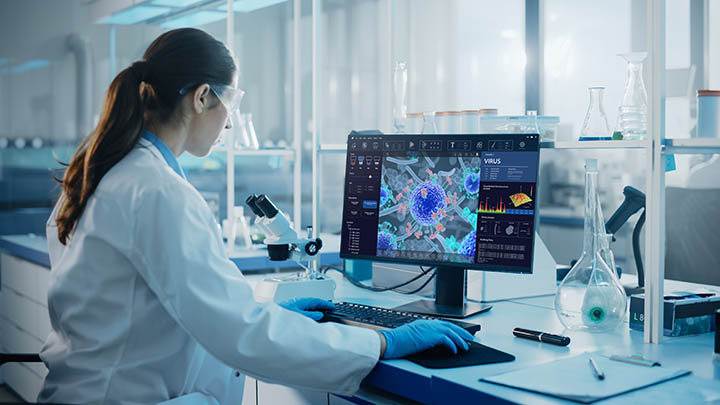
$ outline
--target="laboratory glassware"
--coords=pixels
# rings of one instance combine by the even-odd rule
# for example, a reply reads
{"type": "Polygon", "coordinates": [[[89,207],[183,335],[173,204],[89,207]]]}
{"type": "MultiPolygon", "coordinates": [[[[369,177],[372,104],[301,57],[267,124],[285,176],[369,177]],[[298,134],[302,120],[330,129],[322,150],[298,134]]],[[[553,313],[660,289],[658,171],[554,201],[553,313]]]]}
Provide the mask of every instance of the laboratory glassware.
{"type": "Polygon", "coordinates": [[[479,133],[478,110],[462,110],[461,113],[461,133],[470,134],[475,134],[479,133]]]}
{"type": "Polygon", "coordinates": [[[627,63],[627,76],[623,98],[619,110],[619,119],[620,129],[625,140],[640,140],[645,139],[647,124],[647,94],[643,79],[643,62],[647,56],[647,52],[631,52],[618,55],[625,59],[627,63]]]}
{"type": "Polygon", "coordinates": [[[529,110],[526,112],[527,120],[527,131],[525,132],[531,132],[538,133],[538,135],[540,131],[539,129],[538,122],[537,111],[533,110],[529,110]]]}
{"type": "Polygon", "coordinates": [[[720,138],[720,91],[716,90],[697,90],[697,137],[704,138],[720,138]]]}
{"type": "Polygon", "coordinates": [[[393,69],[393,106],[392,104],[393,123],[396,133],[404,133],[407,122],[407,104],[406,100],[408,71],[405,62],[396,62],[396,63],[393,69]]]}
{"type": "Polygon", "coordinates": [[[593,332],[610,332],[623,323],[627,309],[627,298],[616,274],[606,262],[601,251],[607,236],[604,227],[597,186],[598,172],[596,159],[587,159],[585,166],[585,210],[584,245],[582,255],[558,287],[555,298],[555,312],[562,324],[569,329],[583,329],[593,332]]]}
{"type": "Polygon", "coordinates": [[[245,113],[245,123],[249,141],[248,149],[252,149],[255,150],[259,149],[259,141],[256,133],[254,128],[253,121],[251,113],[245,113]]]}
{"type": "Polygon", "coordinates": [[[435,113],[435,120],[437,133],[444,134],[453,134],[458,133],[460,124],[460,111],[441,111],[435,113]]]}
{"type": "Polygon", "coordinates": [[[250,145],[250,141],[245,120],[245,114],[238,111],[235,111],[232,118],[233,122],[233,128],[230,130],[234,131],[233,142],[232,148],[236,149],[247,149],[250,145]]]}
{"type": "Polygon", "coordinates": [[[543,142],[553,142],[556,140],[557,128],[561,119],[557,116],[538,116],[538,125],[540,133],[540,140],[543,142]]]}
{"type": "Polygon", "coordinates": [[[435,123],[435,111],[428,111],[423,113],[423,122],[422,127],[421,134],[434,134],[438,133],[436,124],[435,123]]]}
{"type": "Polygon", "coordinates": [[[589,87],[590,101],[584,121],[579,140],[610,140],[612,135],[609,126],[606,114],[604,110],[603,101],[604,92],[605,88],[600,86],[589,87]]]}
{"type": "Polygon", "coordinates": [[[417,134],[421,133],[422,128],[423,124],[423,113],[407,113],[406,128],[406,133],[413,134],[417,134]]]}

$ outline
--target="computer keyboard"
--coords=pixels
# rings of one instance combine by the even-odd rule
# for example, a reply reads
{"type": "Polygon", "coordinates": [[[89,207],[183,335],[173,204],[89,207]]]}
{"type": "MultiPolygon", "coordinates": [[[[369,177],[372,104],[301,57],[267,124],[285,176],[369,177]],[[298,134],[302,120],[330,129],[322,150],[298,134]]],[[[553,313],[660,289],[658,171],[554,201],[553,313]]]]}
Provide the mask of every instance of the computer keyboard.
{"type": "Polygon", "coordinates": [[[472,334],[481,329],[480,325],[454,320],[439,318],[421,314],[397,311],[390,309],[345,302],[335,302],[335,310],[327,312],[321,321],[327,321],[363,327],[373,329],[388,329],[395,328],[419,319],[439,319],[453,323],[465,329],[472,334]]]}

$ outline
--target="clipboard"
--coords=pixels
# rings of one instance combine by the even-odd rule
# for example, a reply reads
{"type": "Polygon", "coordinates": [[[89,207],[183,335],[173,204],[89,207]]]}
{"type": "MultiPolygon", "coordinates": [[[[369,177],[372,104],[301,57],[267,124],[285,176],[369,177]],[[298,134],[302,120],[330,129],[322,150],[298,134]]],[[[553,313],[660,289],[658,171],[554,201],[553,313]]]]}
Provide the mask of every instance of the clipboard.
{"type": "Polygon", "coordinates": [[[605,378],[601,380],[597,378],[589,363],[591,353],[585,353],[580,355],[480,379],[482,381],[541,394],[582,403],[590,403],[654,385],[683,376],[690,374],[690,371],[658,367],[649,367],[611,360],[606,356],[598,354],[592,355],[599,369],[603,371],[605,378]]]}

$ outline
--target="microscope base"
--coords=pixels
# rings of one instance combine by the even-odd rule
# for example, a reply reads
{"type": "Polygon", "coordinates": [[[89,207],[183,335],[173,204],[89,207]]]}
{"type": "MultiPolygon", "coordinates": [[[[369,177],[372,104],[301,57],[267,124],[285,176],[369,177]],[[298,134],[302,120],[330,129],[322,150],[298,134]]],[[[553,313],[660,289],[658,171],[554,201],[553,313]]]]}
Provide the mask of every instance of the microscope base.
{"type": "Polygon", "coordinates": [[[334,291],[336,286],[334,280],[326,276],[316,279],[310,279],[306,278],[302,275],[293,275],[289,277],[281,277],[275,276],[266,278],[258,283],[254,290],[255,299],[259,302],[265,302],[272,301],[277,302],[299,297],[313,297],[328,300],[332,300],[334,296],[334,291]]]}

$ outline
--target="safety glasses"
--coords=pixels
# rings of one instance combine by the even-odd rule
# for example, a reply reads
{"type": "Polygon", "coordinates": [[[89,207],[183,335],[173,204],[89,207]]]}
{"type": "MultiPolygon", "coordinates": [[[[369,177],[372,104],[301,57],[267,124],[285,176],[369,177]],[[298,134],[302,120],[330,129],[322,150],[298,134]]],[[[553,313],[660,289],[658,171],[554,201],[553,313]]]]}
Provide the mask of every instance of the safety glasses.
{"type": "MultiPolygon", "coordinates": [[[[211,90],[227,110],[229,115],[232,115],[235,111],[239,110],[239,106],[242,99],[245,94],[243,90],[222,84],[209,84],[211,90]]],[[[179,94],[183,95],[199,84],[192,84],[187,86],[186,86],[179,90],[179,94]]]]}
{"type": "Polygon", "coordinates": [[[239,110],[239,106],[245,93],[240,89],[225,85],[219,85],[211,84],[210,87],[213,92],[216,96],[221,102],[224,106],[230,115],[238,110],[239,110]]]}

